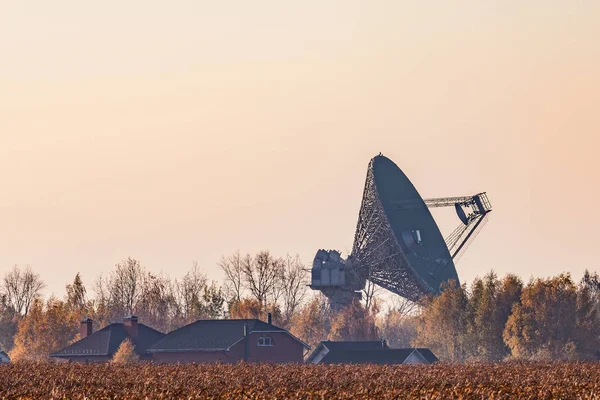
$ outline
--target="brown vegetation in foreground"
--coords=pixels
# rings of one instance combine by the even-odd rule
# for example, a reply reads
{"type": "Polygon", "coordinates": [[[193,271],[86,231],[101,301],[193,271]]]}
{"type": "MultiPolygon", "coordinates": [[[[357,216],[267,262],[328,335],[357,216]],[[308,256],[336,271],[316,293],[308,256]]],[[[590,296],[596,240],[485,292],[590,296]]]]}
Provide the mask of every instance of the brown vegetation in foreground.
{"type": "Polygon", "coordinates": [[[600,397],[600,364],[575,362],[539,363],[512,362],[508,363],[463,365],[455,364],[381,366],[269,365],[222,364],[204,365],[147,365],[83,364],[31,364],[23,363],[0,366],[0,398],[31,399],[35,398],[70,399],[96,398],[109,399],[138,399],[149,398],[160,399],[183,398],[246,398],[250,399],[269,398],[335,399],[408,398],[435,399],[442,398],[531,399],[568,398],[591,399],[600,397]]]}

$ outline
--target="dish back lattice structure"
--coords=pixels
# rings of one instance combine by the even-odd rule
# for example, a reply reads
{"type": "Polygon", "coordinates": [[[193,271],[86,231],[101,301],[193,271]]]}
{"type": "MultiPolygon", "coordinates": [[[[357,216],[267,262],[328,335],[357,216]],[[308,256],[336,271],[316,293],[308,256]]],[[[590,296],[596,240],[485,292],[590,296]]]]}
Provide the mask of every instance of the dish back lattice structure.
{"type": "Polygon", "coordinates": [[[314,259],[311,274],[311,288],[322,291],[328,298],[332,306],[341,307],[360,297],[367,280],[391,292],[416,302],[424,295],[439,292],[441,285],[449,280],[459,281],[455,264],[484,225],[491,210],[491,205],[485,192],[470,196],[423,199],[405,174],[389,159],[380,154],[372,159],[369,165],[351,254],[345,260],[337,250],[319,250],[314,259]],[[461,224],[445,239],[442,235],[429,209],[436,207],[454,207],[461,224]]]}

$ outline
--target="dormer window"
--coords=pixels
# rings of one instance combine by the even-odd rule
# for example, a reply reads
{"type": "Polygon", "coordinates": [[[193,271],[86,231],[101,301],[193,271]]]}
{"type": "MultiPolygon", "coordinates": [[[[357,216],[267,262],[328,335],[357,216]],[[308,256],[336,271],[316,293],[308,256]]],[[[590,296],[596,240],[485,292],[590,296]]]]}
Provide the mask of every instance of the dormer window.
{"type": "Polygon", "coordinates": [[[273,346],[273,340],[271,336],[260,336],[258,340],[258,346],[273,346]]]}

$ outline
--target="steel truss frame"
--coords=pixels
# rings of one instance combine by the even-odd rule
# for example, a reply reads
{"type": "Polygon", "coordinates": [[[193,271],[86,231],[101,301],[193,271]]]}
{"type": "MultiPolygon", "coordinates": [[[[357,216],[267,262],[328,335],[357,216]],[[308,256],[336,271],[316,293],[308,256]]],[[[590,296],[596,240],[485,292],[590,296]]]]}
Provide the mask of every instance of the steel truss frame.
{"type": "Polygon", "coordinates": [[[363,195],[351,257],[356,261],[357,266],[360,270],[359,275],[392,292],[413,301],[418,301],[424,293],[429,293],[429,288],[424,287],[411,267],[393,231],[380,200],[375,183],[373,165],[373,159],[369,165],[363,195]]]}
{"type": "Polygon", "coordinates": [[[472,211],[467,216],[467,224],[462,223],[444,240],[453,259],[455,262],[460,258],[476,236],[487,222],[488,213],[491,212],[491,204],[485,192],[470,196],[453,197],[424,199],[425,203],[429,208],[446,207],[455,207],[457,204],[472,211]]]}

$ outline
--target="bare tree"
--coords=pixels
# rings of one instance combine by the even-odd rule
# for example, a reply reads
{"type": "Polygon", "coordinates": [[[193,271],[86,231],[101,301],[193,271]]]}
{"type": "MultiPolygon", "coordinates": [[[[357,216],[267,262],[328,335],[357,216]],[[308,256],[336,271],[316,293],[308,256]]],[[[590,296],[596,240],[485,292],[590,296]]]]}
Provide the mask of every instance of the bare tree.
{"type": "Polygon", "coordinates": [[[279,305],[280,301],[285,295],[286,288],[285,281],[285,277],[286,259],[278,258],[276,261],[277,264],[275,272],[274,283],[270,292],[267,296],[267,302],[272,305],[279,305]]]}
{"type": "Polygon", "coordinates": [[[278,285],[282,288],[283,309],[285,321],[290,321],[292,317],[298,309],[307,295],[307,275],[303,264],[298,255],[292,257],[288,254],[284,261],[282,272],[282,278],[278,285]]]}
{"type": "Polygon", "coordinates": [[[292,318],[290,332],[295,335],[307,343],[312,346],[317,346],[320,341],[328,338],[331,326],[332,317],[334,316],[329,306],[327,298],[320,292],[316,292],[318,293],[310,298],[306,304],[299,308],[292,318]]]}
{"type": "Polygon", "coordinates": [[[398,347],[410,347],[412,341],[416,338],[417,332],[417,313],[419,309],[419,304],[399,296],[394,295],[388,304],[387,311],[382,315],[377,318],[379,328],[383,337],[388,341],[390,345],[398,347]]]}
{"type": "Polygon", "coordinates": [[[381,289],[380,287],[375,284],[370,280],[367,280],[366,285],[363,291],[365,303],[365,308],[370,311],[374,311],[372,309],[375,305],[375,301],[374,301],[377,297],[377,295],[381,289]]]}
{"type": "Polygon", "coordinates": [[[108,308],[110,305],[110,295],[108,286],[110,281],[101,274],[95,280],[93,285],[93,289],[96,295],[93,302],[96,307],[104,307],[108,308]]]}
{"type": "Polygon", "coordinates": [[[229,301],[240,301],[242,296],[244,279],[243,266],[245,264],[249,264],[252,262],[251,257],[248,253],[246,256],[241,256],[239,250],[238,250],[229,257],[222,257],[218,264],[224,273],[225,275],[225,283],[224,281],[225,291],[229,301]]]}
{"type": "Polygon", "coordinates": [[[195,317],[197,313],[201,299],[207,286],[207,279],[205,274],[199,269],[197,262],[194,262],[191,270],[187,272],[181,280],[176,282],[177,303],[179,304],[181,314],[186,321],[195,317]]]}
{"type": "Polygon", "coordinates": [[[248,260],[242,264],[242,271],[245,285],[254,297],[260,302],[265,304],[269,295],[271,295],[278,280],[278,275],[282,268],[282,261],[273,257],[268,251],[262,251],[257,254],[254,259],[248,260]]]}
{"type": "Polygon", "coordinates": [[[408,316],[402,314],[390,308],[386,313],[378,318],[379,326],[382,337],[388,341],[388,344],[394,347],[411,347],[414,340],[417,336],[417,317],[408,315],[408,316]]]}
{"type": "Polygon", "coordinates": [[[419,304],[400,296],[393,296],[391,303],[391,310],[398,313],[402,317],[410,316],[418,312],[419,308],[419,304]]]}
{"type": "Polygon", "coordinates": [[[12,270],[5,275],[2,283],[1,290],[5,303],[16,313],[23,315],[27,314],[31,305],[35,299],[39,297],[41,292],[45,285],[38,274],[33,272],[30,266],[26,266],[22,271],[16,264],[12,270]]]}
{"type": "Polygon", "coordinates": [[[223,294],[222,287],[213,281],[209,284],[205,275],[201,270],[195,261],[192,268],[180,281],[175,282],[176,301],[179,315],[182,323],[189,323],[199,319],[215,319],[223,316],[223,306],[225,299],[223,294]]]}
{"type": "Polygon", "coordinates": [[[178,307],[176,303],[174,286],[170,278],[162,274],[158,276],[147,272],[146,277],[143,281],[143,286],[140,300],[135,307],[137,316],[144,320],[150,325],[163,332],[167,332],[176,326],[175,318],[178,312],[178,307]]]}
{"type": "Polygon", "coordinates": [[[128,259],[116,265],[115,269],[112,273],[109,282],[109,290],[112,306],[117,309],[127,314],[133,314],[139,301],[143,298],[144,281],[146,277],[145,269],[141,265],[139,261],[129,257],[128,259]]]}

